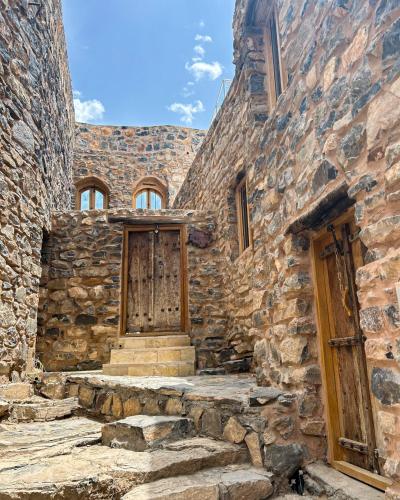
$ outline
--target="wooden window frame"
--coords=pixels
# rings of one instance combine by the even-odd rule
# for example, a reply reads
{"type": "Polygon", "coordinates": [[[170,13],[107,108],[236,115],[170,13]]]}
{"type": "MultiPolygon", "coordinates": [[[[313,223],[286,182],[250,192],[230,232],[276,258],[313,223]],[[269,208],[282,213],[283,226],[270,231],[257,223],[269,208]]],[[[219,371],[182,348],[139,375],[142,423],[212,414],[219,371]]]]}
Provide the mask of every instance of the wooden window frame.
{"type": "Polygon", "coordinates": [[[287,85],[287,74],[281,56],[281,41],[280,36],[279,21],[277,13],[276,5],[273,5],[267,17],[264,29],[265,51],[266,68],[267,76],[266,75],[270,109],[274,108],[279,97],[281,95],[285,92],[287,85]],[[277,94],[276,87],[276,73],[274,61],[273,46],[271,31],[271,21],[274,21],[276,32],[277,55],[279,62],[279,69],[280,85],[281,91],[279,95],[277,94]]]}
{"type": "MultiPolygon", "coordinates": [[[[147,204],[146,209],[151,209],[151,193],[155,193],[156,194],[160,197],[161,201],[161,209],[165,209],[165,199],[162,193],[157,189],[153,187],[143,187],[143,189],[141,189],[135,193],[134,202],[134,208],[137,209],[136,204],[136,200],[138,196],[144,192],[148,193],[147,194],[147,204]]],[[[155,210],[157,209],[152,209],[155,210]]]]}
{"type": "Polygon", "coordinates": [[[244,253],[247,250],[252,247],[252,238],[250,224],[250,211],[248,201],[248,189],[247,178],[245,175],[242,180],[237,184],[235,191],[236,208],[237,218],[238,231],[239,243],[239,251],[240,255],[244,253]],[[244,224],[244,218],[242,197],[241,192],[244,186],[246,190],[246,205],[245,207],[246,211],[245,218],[246,224],[244,224]],[[247,226],[247,244],[246,246],[245,230],[247,226]]]}
{"type": "Polygon", "coordinates": [[[136,209],[136,199],[138,195],[142,192],[147,191],[148,194],[147,199],[147,209],[149,209],[150,203],[150,192],[153,191],[158,194],[161,198],[161,209],[167,208],[167,200],[168,188],[162,181],[155,177],[146,177],[139,180],[134,186],[132,198],[132,208],[136,209]]]}
{"type": "Polygon", "coordinates": [[[82,193],[88,190],[90,191],[89,202],[89,210],[95,210],[95,192],[98,191],[103,195],[104,199],[104,204],[103,209],[109,209],[109,190],[105,183],[99,179],[91,177],[80,181],[76,185],[76,194],[75,205],[77,210],[81,210],[81,197],[82,193]]]}

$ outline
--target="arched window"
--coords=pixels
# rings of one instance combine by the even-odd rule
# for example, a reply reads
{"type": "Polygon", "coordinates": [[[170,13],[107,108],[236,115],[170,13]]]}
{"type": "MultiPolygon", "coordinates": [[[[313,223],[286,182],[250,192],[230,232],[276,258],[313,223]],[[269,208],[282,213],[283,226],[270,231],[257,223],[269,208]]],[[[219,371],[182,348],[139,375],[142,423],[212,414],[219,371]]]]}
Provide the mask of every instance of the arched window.
{"type": "Polygon", "coordinates": [[[91,177],[78,182],[76,188],[77,188],[76,207],[79,210],[108,209],[109,191],[105,183],[99,179],[91,177]]]}
{"type": "Polygon", "coordinates": [[[160,210],[166,207],[166,200],[167,188],[161,181],[155,178],[146,178],[137,183],[133,193],[133,208],[140,209],[160,210]]]}

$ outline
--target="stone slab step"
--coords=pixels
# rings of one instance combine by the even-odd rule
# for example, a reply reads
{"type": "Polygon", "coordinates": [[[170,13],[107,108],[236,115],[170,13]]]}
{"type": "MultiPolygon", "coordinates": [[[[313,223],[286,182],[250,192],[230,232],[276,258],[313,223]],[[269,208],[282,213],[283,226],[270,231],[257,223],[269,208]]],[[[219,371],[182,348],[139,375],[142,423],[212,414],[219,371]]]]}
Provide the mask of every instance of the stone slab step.
{"type": "Polygon", "coordinates": [[[154,449],[162,446],[165,442],[183,439],[194,434],[194,425],[192,420],[184,417],[137,415],[103,425],[102,431],[102,441],[103,445],[135,451],[143,451],[147,449],[154,449]]]}
{"type": "Polygon", "coordinates": [[[109,364],[103,365],[103,373],[106,375],[110,375],[121,376],[125,375],[138,377],[153,376],[178,377],[193,376],[195,373],[195,367],[193,362],[167,362],[163,363],[143,364],[135,363],[137,364],[109,364]]]}
{"type": "Polygon", "coordinates": [[[29,398],[33,396],[34,392],[32,385],[27,383],[11,383],[7,384],[0,384],[0,398],[8,400],[24,400],[29,398]]]}
{"type": "Polygon", "coordinates": [[[39,397],[35,397],[31,399],[12,404],[9,410],[9,420],[15,422],[39,422],[50,421],[67,417],[72,415],[74,411],[79,408],[78,398],[75,397],[67,398],[63,400],[50,400],[39,397]]]}
{"type": "Polygon", "coordinates": [[[138,452],[95,445],[81,448],[74,448],[69,452],[54,456],[41,456],[39,460],[26,455],[20,458],[18,463],[12,463],[7,459],[0,460],[0,496],[1,500],[16,499],[62,498],[74,500],[91,498],[102,499],[120,498],[137,485],[179,475],[196,473],[202,469],[244,463],[249,459],[245,449],[236,445],[204,438],[194,438],[166,445],[165,448],[146,452],[138,452]]]}
{"type": "Polygon", "coordinates": [[[25,463],[35,463],[45,457],[64,455],[70,453],[74,447],[98,444],[101,440],[101,423],[82,417],[72,417],[67,419],[48,422],[22,423],[12,423],[8,422],[0,424],[0,464],[4,466],[7,464],[10,468],[17,467],[25,463]]]}
{"type": "Polygon", "coordinates": [[[118,346],[121,348],[133,349],[148,348],[177,347],[190,346],[190,337],[185,334],[183,335],[168,335],[160,336],[138,337],[121,337],[118,342],[118,346]]]}
{"type": "Polygon", "coordinates": [[[268,498],[273,493],[273,487],[271,481],[271,474],[261,469],[248,466],[228,466],[223,468],[213,468],[190,475],[186,475],[157,481],[135,487],[121,499],[124,500],[226,500],[243,500],[247,499],[260,500],[268,498]]]}
{"type": "Polygon", "coordinates": [[[111,352],[110,364],[119,364],[136,363],[145,364],[149,363],[181,361],[188,361],[195,362],[195,348],[191,346],[179,346],[177,347],[147,348],[127,349],[128,348],[120,349],[113,349],[111,352]]]}
{"type": "Polygon", "coordinates": [[[320,495],[324,494],[328,497],[339,498],[342,500],[384,500],[386,494],[370,486],[348,476],[322,463],[315,463],[307,466],[305,478],[306,488],[309,493],[320,495]]]}

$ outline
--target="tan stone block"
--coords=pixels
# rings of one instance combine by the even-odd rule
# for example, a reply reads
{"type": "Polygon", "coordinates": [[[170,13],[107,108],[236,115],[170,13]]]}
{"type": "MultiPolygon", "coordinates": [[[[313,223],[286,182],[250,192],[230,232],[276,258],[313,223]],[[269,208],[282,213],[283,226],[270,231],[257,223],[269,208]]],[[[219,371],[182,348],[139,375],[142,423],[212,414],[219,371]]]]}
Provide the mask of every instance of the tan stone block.
{"type": "Polygon", "coordinates": [[[173,377],[178,376],[180,375],[179,364],[177,363],[169,365],[165,364],[157,364],[153,366],[153,374],[156,376],[169,376],[173,377]]]}
{"type": "Polygon", "coordinates": [[[182,414],[183,410],[183,405],[180,399],[173,398],[169,398],[167,401],[165,408],[165,413],[168,415],[176,415],[178,416],[182,414]]]}
{"type": "Polygon", "coordinates": [[[86,408],[91,408],[94,400],[95,393],[93,389],[84,386],[80,386],[79,391],[79,403],[86,408]]]}
{"type": "Polygon", "coordinates": [[[265,445],[273,444],[276,441],[276,437],[274,433],[268,430],[263,433],[263,440],[265,445]]]}
{"type": "Polygon", "coordinates": [[[317,82],[317,76],[316,67],[317,66],[313,65],[307,74],[306,79],[306,84],[308,88],[310,90],[314,88],[317,82]]]}
{"type": "Polygon", "coordinates": [[[181,359],[181,351],[178,349],[171,350],[170,349],[166,350],[161,350],[157,351],[158,362],[169,362],[180,361],[181,359]]]}
{"type": "Polygon", "coordinates": [[[358,60],[362,57],[365,52],[366,47],[368,42],[368,37],[369,31],[368,26],[362,26],[358,31],[351,44],[344,53],[342,57],[342,63],[345,70],[347,70],[358,60]]]}
{"type": "Polygon", "coordinates": [[[368,150],[372,149],[377,144],[381,132],[389,130],[395,127],[395,126],[400,120],[400,115],[398,112],[400,105],[400,98],[389,92],[381,92],[371,103],[368,110],[368,115],[366,129],[368,150]]]}
{"type": "Polygon", "coordinates": [[[398,187],[400,184],[400,162],[399,162],[395,164],[385,173],[385,181],[386,189],[390,189],[391,190],[394,188],[398,187]]]}
{"type": "Polygon", "coordinates": [[[329,88],[335,79],[336,77],[337,59],[336,57],[332,57],[328,62],[325,67],[325,69],[323,75],[323,89],[325,93],[329,88]]]}
{"type": "Polygon", "coordinates": [[[307,345],[307,341],[305,338],[298,336],[295,336],[286,338],[281,342],[279,351],[281,356],[282,364],[299,364],[304,361],[305,351],[307,345]]]}
{"type": "Polygon", "coordinates": [[[131,376],[152,376],[153,374],[153,367],[152,363],[147,365],[133,365],[128,367],[128,375],[131,376]]]}
{"type": "Polygon", "coordinates": [[[181,362],[179,365],[179,376],[183,377],[194,376],[195,374],[195,370],[194,363],[190,362],[181,362]]]}
{"type": "Polygon", "coordinates": [[[111,408],[113,397],[113,395],[111,394],[107,394],[105,399],[101,407],[100,411],[102,414],[107,415],[111,414],[111,408]]]}
{"type": "Polygon", "coordinates": [[[180,357],[181,361],[185,361],[192,362],[194,363],[196,354],[195,352],[195,348],[194,347],[190,347],[190,348],[181,349],[180,352],[180,357]]]}
{"type": "Polygon", "coordinates": [[[251,459],[253,465],[259,467],[263,467],[263,461],[262,457],[259,437],[257,433],[251,432],[245,437],[245,441],[249,451],[251,459]]]}
{"type": "Polygon", "coordinates": [[[324,436],[326,435],[325,428],[325,422],[321,420],[309,420],[311,421],[304,422],[301,426],[301,430],[303,434],[315,436],[324,436]]]}
{"type": "Polygon", "coordinates": [[[112,415],[120,419],[123,415],[123,406],[121,400],[121,399],[117,394],[113,394],[112,401],[112,405],[111,409],[112,415]]]}
{"type": "Polygon", "coordinates": [[[34,392],[31,384],[16,382],[18,383],[11,383],[0,385],[0,398],[8,399],[13,400],[23,400],[32,397],[34,392]]]}
{"type": "Polygon", "coordinates": [[[71,298],[76,299],[86,299],[88,296],[88,292],[84,289],[81,287],[73,287],[68,290],[68,294],[71,298]]]}
{"type": "Polygon", "coordinates": [[[224,439],[233,443],[241,443],[245,437],[247,432],[245,428],[239,423],[235,417],[230,417],[224,429],[223,434],[224,439]]]}
{"type": "Polygon", "coordinates": [[[123,403],[123,408],[124,416],[126,417],[141,414],[141,408],[142,408],[141,404],[139,400],[135,398],[130,398],[123,403]]]}
{"type": "Polygon", "coordinates": [[[143,413],[146,415],[159,415],[162,413],[159,406],[158,401],[155,399],[150,399],[146,401],[143,409],[143,413]]]}
{"type": "Polygon", "coordinates": [[[68,387],[68,393],[69,397],[77,397],[79,392],[79,385],[77,384],[70,384],[68,387]]]}
{"type": "Polygon", "coordinates": [[[388,434],[394,436],[400,434],[400,419],[397,415],[384,411],[379,411],[378,414],[379,428],[384,434],[388,434]]]}
{"type": "Polygon", "coordinates": [[[56,302],[60,302],[64,300],[66,297],[67,296],[66,291],[62,290],[57,290],[49,295],[49,298],[54,301],[56,302]]]}
{"type": "Polygon", "coordinates": [[[204,409],[200,407],[196,406],[195,406],[190,409],[189,415],[191,419],[192,418],[194,422],[196,430],[199,431],[201,428],[201,418],[204,411],[204,409]]]}

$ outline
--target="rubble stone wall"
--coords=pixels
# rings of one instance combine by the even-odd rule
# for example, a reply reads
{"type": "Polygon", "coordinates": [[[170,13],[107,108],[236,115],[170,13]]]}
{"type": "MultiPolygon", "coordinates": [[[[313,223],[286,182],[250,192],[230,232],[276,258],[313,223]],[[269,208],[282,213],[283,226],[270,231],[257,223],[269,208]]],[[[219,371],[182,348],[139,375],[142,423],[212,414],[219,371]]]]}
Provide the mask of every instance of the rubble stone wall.
{"type": "Polygon", "coordinates": [[[400,242],[400,112],[400,9],[397,1],[317,2],[286,0],[278,1],[278,13],[282,61],[288,75],[288,86],[272,109],[269,104],[262,15],[249,15],[256,1],[238,0],[234,22],[236,75],[230,91],[199,152],[175,201],[175,207],[217,211],[216,246],[224,272],[222,295],[227,319],[225,332],[221,333],[231,350],[231,359],[254,355],[254,367],[259,383],[284,388],[294,394],[297,415],[293,429],[288,420],[277,423],[282,443],[292,439],[297,425],[303,434],[323,439],[325,432],[321,400],[321,384],[310,248],[313,231],[285,235],[288,226],[343,184],[354,202],[355,219],[367,250],[365,266],[357,271],[357,281],[362,327],[367,338],[366,349],[380,456],[385,460],[384,475],[400,480],[399,426],[400,376],[399,311],[395,285],[399,280],[400,242]],[[242,171],[247,174],[253,239],[253,248],[238,257],[234,188],[242,171]]]}
{"type": "Polygon", "coordinates": [[[109,362],[110,350],[119,337],[121,296],[123,232],[124,222],[110,222],[108,217],[139,217],[143,224],[147,215],[153,219],[169,217],[178,217],[186,221],[188,236],[187,248],[188,258],[189,316],[192,327],[189,333],[192,337],[192,344],[198,348],[199,366],[204,366],[204,361],[210,357],[208,353],[213,347],[206,333],[222,320],[216,292],[218,286],[217,277],[209,271],[214,267],[213,261],[215,254],[213,247],[214,217],[212,213],[172,210],[150,211],[123,209],[112,210],[75,211],[54,213],[52,231],[46,247],[46,261],[41,282],[41,298],[39,306],[37,353],[46,371],[79,370],[101,368],[102,364],[109,362]]]}
{"type": "Polygon", "coordinates": [[[38,3],[20,2],[0,0],[0,259],[0,379],[17,379],[32,367],[35,347],[36,324],[43,231],[50,229],[50,216],[52,209],[69,209],[71,200],[72,172],[71,162],[74,131],[74,120],[70,82],[60,5],[59,0],[44,0],[38,3]]]}
{"type": "Polygon", "coordinates": [[[168,189],[167,207],[171,206],[199,147],[205,135],[205,131],[173,126],[133,127],[121,126],[117,127],[76,124],[76,143],[74,165],[74,183],[89,177],[95,177],[103,181],[110,190],[109,208],[131,208],[134,186],[142,177],[153,176],[161,180],[168,189]]]}

